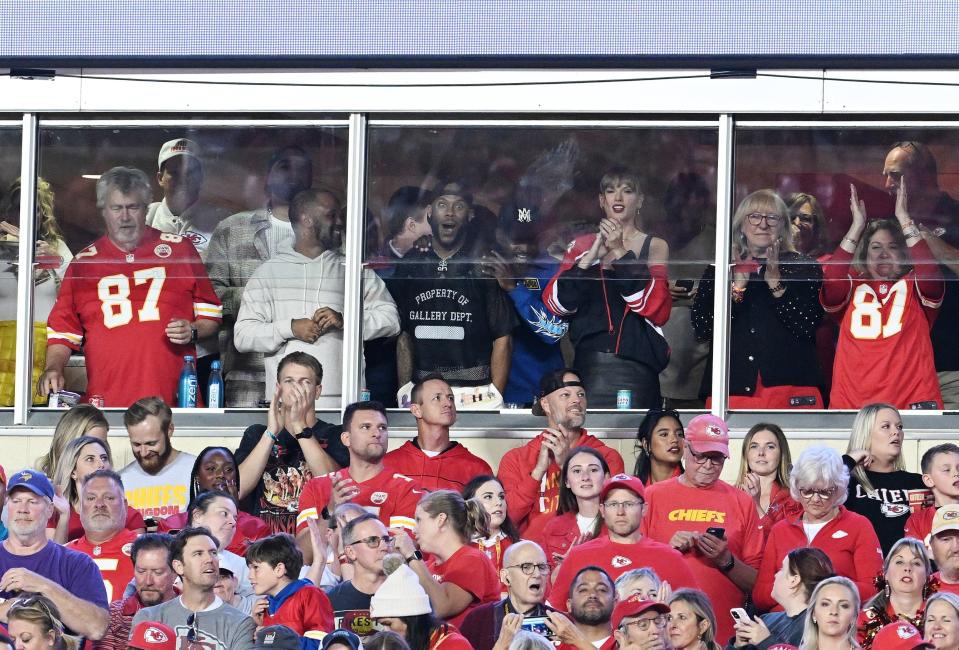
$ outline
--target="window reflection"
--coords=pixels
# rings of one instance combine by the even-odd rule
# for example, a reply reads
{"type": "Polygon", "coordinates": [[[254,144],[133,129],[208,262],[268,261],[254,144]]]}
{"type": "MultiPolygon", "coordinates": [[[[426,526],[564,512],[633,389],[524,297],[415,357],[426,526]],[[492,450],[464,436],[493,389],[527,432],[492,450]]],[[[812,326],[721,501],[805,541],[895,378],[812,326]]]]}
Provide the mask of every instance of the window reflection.
{"type": "Polygon", "coordinates": [[[631,408],[659,406],[663,399],[700,407],[699,388],[708,348],[695,341],[687,312],[703,268],[712,258],[714,246],[715,131],[670,129],[468,129],[373,128],[370,143],[367,249],[368,264],[384,279],[398,306],[403,328],[393,357],[387,341],[377,358],[367,353],[367,383],[372,394],[403,405],[411,380],[438,371],[455,387],[459,408],[530,407],[538,393],[540,376],[563,365],[575,367],[585,380],[592,407],[615,408],[619,391],[628,391],[631,408]],[[670,346],[682,352],[670,359],[670,346]]]}
{"type": "Polygon", "coordinates": [[[959,408],[959,351],[951,336],[959,311],[959,289],[956,284],[959,237],[957,191],[956,132],[943,130],[896,131],[887,129],[837,130],[804,130],[744,130],[737,133],[736,190],[740,197],[761,187],[770,187],[787,202],[796,248],[820,263],[826,278],[820,301],[831,314],[816,329],[814,350],[798,347],[791,356],[791,363],[806,368],[815,362],[821,374],[819,389],[830,408],[858,408],[869,402],[887,401],[901,408],[959,408]],[[860,203],[865,216],[858,226],[854,217],[860,203]],[[881,250],[871,261],[871,249],[881,250]]]}
{"type": "MultiPolygon", "coordinates": [[[[0,129],[0,407],[13,406],[14,397],[16,348],[17,291],[20,208],[19,178],[21,149],[21,133],[19,129],[0,129]]],[[[53,194],[48,184],[41,188],[37,209],[38,242],[37,249],[44,254],[45,268],[36,277],[38,297],[35,309],[34,341],[35,355],[33,366],[34,379],[38,378],[44,362],[46,316],[52,303],[48,296],[55,296],[55,278],[60,265],[55,263],[54,255],[69,256],[69,250],[64,248],[57,221],[56,206],[53,194]]]]}
{"type": "MultiPolygon", "coordinates": [[[[232,336],[247,283],[262,263],[293,251],[294,231],[289,212],[290,202],[300,193],[315,187],[337,204],[334,213],[340,215],[345,184],[346,129],[264,128],[163,128],[79,129],[60,128],[41,130],[41,174],[48,179],[60,202],[71,207],[62,220],[66,243],[76,255],[76,278],[66,277],[75,290],[85,281],[127,278],[129,296],[118,281],[75,304],[77,314],[92,310],[91,319],[101,312],[106,320],[131,312],[130,323],[151,324],[131,338],[118,336],[120,325],[113,324],[106,368],[134,348],[141,354],[134,371],[163,349],[182,367],[185,354],[196,354],[201,405],[206,401],[205,390],[212,360],[221,359],[226,387],[226,406],[255,406],[274,395],[276,363],[265,369],[265,360],[281,356],[293,337],[276,336],[270,346],[252,345],[239,351],[232,336]],[[127,186],[111,181],[110,189],[119,191],[122,201],[96,196],[94,186],[108,169],[119,166],[142,172],[147,179],[145,191],[126,192],[127,186]],[[141,256],[151,256],[142,246],[156,243],[149,264],[164,271],[163,278],[137,276],[141,256]],[[100,257],[115,249],[126,255],[129,268],[112,269],[106,276],[100,257]],[[208,326],[219,317],[222,302],[223,328],[208,326]],[[143,236],[134,238],[142,216],[143,236]],[[135,209],[129,202],[143,202],[143,210],[135,209]]],[[[177,405],[177,371],[157,386],[129,370],[122,381],[100,370],[94,378],[92,360],[77,354],[63,367],[63,387],[90,398],[93,392],[113,394],[116,383],[135,393],[158,394],[177,405]]],[[[74,335],[73,350],[77,353],[105,354],[93,341],[96,328],[81,318],[58,329],[74,335]]],[[[318,354],[333,386],[340,374],[342,341],[324,342],[334,357],[318,354]]],[[[132,400],[126,395],[105,399],[108,406],[127,407],[132,400]]],[[[282,281],[295,277],[294,265],[283,265],[282,281]]],[[[323,305],[313,305],[308,314],[304,299],[302,316],[312,317],[323,305]]],[[[341,256],[339,239],[335,243],[327,237],[323,240],[341,256]]]]}

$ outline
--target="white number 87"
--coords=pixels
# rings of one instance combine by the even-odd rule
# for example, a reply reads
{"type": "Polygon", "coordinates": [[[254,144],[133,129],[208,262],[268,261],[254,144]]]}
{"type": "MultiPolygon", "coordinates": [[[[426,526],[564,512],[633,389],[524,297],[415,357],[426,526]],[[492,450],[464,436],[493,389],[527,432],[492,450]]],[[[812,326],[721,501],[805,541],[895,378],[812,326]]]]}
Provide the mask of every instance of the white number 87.
{"type": "MultiPolygon", "coordinates": [[[[130,278],[122,274],[102,277],[98,283],[98,296],[101,302],[101,310],[103,314],[105,327],[110,329],[130,323],[133,316],[133,306],[129,298],[131,291],[130,278]]],[[[144,303],[137,313],[139,321],[156,321],[160,319],[158,303],[166,275],[165,267],[151,267],[133,272],[134,284],[138,286],[150,282],[144,303]]]]}

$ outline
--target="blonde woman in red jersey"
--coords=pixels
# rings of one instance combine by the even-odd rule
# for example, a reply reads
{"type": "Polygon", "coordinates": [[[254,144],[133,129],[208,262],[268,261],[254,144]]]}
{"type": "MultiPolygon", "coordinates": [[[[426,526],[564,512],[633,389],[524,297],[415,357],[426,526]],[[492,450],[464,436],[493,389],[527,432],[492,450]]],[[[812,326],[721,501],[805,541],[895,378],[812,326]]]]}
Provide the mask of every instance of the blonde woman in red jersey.
{"type": "Polygon", "coordinates": [[[880,219],[867,223],[864,202],[859,200],[855,187],[850,184],[852,223],[826,268],[820,301],[827,312],[842,315],[830,397],[830,408],[857,409],[871,402],[887,402],[899,408],[941,409],[943,405],[935,367],[930,332],[945,291],[945,285],[936,260],[918,227],[909,216],[904,178],[896,197],[895,220],[880,219]]]}

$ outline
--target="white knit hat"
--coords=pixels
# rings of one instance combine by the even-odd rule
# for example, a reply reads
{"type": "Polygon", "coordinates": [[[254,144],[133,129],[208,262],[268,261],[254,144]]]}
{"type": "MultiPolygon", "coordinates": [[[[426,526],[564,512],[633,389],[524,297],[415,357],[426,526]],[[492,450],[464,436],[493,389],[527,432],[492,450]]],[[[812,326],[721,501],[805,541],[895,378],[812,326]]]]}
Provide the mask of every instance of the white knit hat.
{"type": "Polygon", "coordinates": [[[417,575],[404,563],[388,576],[372,597],[370,603],[370,618],[400,617],[421,615],[433,612],[427,594],[419,582],[417,575]]]}

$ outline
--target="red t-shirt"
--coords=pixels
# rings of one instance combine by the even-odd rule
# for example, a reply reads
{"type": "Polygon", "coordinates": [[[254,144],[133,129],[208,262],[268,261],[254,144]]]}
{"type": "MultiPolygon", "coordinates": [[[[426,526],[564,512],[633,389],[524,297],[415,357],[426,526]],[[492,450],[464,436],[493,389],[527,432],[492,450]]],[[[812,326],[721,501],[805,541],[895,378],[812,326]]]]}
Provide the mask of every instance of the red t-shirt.
{"type": "Polygon", "coordinates": [[[476,476],[489,475],[493,473],[488,463],[472,453],[462,445],[456,442],[438,455],[430,456],[423,452],[414,441],[407,441],[400,447],[386,454],[382,462],[388,470],[399,473],[412,479],[420,486],[428,490],[449,489],[460,492],[466,484],[476,476]]]}
{"type": "MultiPolygon", "coordinates": [[[[541,480],[537,481],[532,478],[531,472],[535,466],[542,442],[542,433],[524,446],[509,450],[503,457],[499,465],[497,477],[505,489],[509,516],[519,527],[523,537],[534,539],[539,537],[544,527],[557,511],[561,468],[552,460],[541,480]]],[[[588,446],[597,450],[606,460],[611,476],[624,472],[624,462],[618,451],[609,447],[583,429],[579,438],[569,447],[588,446]]]]}
{"type": "MultiPolygon", "coordinates": [[[[71,505],[70,516],[68,522],[67,541],[72,541],[78,539],[84,535],[81,519],[78,512],[71,505]]],[[[128,505],[127,510],[127,517],[125,527],[129,531],[145,530],[146,524],[140,512],[128,505]]],[[[55,512],[47,522],[47,528],[56,528],[59,521],[59,513],[55,512]]]]}
{"type": "Polygon", "coordinates": [[[793,517],[776,523],[769,533],[752,595],[754,604],[761,610],[778,608],[771,595],[775,573],[780,569],[784,557],[793,549],[808,546],[822,549],[831,560],[836,574],[847,577],[856,584],[863,604],[877,592],[872,580],[882,570],[883,556],[879,541],[871,522],[865,517],[840,506],[838,515],[817,532],[811,543],[807,541],[807,537],[800,517],[793,517]]]}
{"type": "Polygon", "coordinates": [[[932,522],[939,506],[925,506],[911,514],[907,520],[904,530],[904,537],[912,537],[927,543],[932,527],[932,522]]]}
{"type": "MultiPolygon", "coordinates": [[[[366,481],[356,484],[360,492],[351,500],[375,515],[388,527],[403,527],[413,531],[415,527],[414,515],[416,506],[424,493],[409,477],[383,469],[380,473],[366,481]]],[[[351,478],[348,468],[344,468],[336,472],[314,478],[307,482],[302,491],[299,502],[300,512],[296,521],[297,534],[306,528],[308,518],[316,518],[328,504],[332,489],[332,476],[351,478]]]]}
{"type": "Polygon", "coordinates": [[[429,650],[473,650],[473,646],[470,643],[462,634],[457,631],[456,627],[450,624],[445,624],[433,630],[430,636],[428,646],[429,650]]]}
{"type": "MultiPolygon", "coordinates": [[[[653,484],[646,491],[647,508],[642,523],[643,534],[667,545],[677,531],[687,531],[703,533],[710,527],[723,527],[730,552],[741,561],[755,568],[759,569],[763,547],[763,534],[758,525],[758,517],[753,500],[744,492],[720,480],[706,488],[695,488],[684,485],[679,478],[653,484]]],[[[746,595],[709,560],[701,556],[695,548],[682,555],[702,589],[709,596],[715,612],[728,612],[731,608],[744,606],[746,595]]],[[[730,638],[734,634],[732,617],[718,615],[718,639],[730,638]]]]}
{"type": "Polygon", "coordinates": [[[86,395],[102,395],[106,406],[125,408],[143,396],[157,395],[174,406],[184,355],[197,355],[194,344],[175,345],[165,335],[167,324],[174,319],[221,321],[222,307],[191,240],[147,227],[140,245],[129,254],[116,247],[107,236],[101,238],[77,254],[67,269],[55,304],[48,318],[47,344],[62,344],[74,351],[84,350],[88,380],[86,395]]]}
{"type": "Polygon", "coordinates": [[[620,543],[612,541],[608,534],[572,548],[562,563],[550,590],[548,604],[558,610],[566,612],[570,589],[575,576],[582,568],[592,565],[604,569],[614,581],[621,575],[631,570],[643,567],[652,568],[661,579],[669,582],[673,590],[681,588],[700,588],[699,583],[678,551],[669,546],[645,537],[634,543],[620,543]]]}
{"type": "Polygon", "coordinates": [[[473,596],[473,602],[460,613],[447,620],[454,626],[461,625],[467,614],[478,605],[499,600],[501,591],[500,580],[492,563],[485,553],[470,545],[464,545],[456,551],[444,563],[438,563],[435,556],[428,558],[427,568],[438,583],[453,583],[473,596]]]}
{"type": "Polygon", "coordinates": [[[935,366],[930,331],[943,298],[944,284],[935,259],[925,242],[921,240],[909,251],[916,263],[915,270],[897,280],[872,280],[851,272],[848,265],[852,255],[838,248],[830,264],[825,265],[821,302],[828,313],[843,313],[834,362],[830,408],[857,409],[868,403],[885,402],[902,409],[914,403],[930,401],[943,408],[935,366]],[[921,260],[931,260],[932,264],[920,264],[921,260]]]}
{"type": "Polygon", "coordinates": [[[334,628],[334,619],[332,607],[329,599],[323,591],[306,581],[300,580],[289,585],[275,597],[281,601],[273,614],[265,611],[262,626],[284,625],[294,630],[299,636],[314,639],[321,639],[325,633],[330,633],[334,628]]]}
{"type": "Polygon", "coordinates": [[[947,583],[942,581],[941,572],[937,572],[933,574],[933,578],[937,579],[939,582],[939,586],[938,591],[941,592],[953,593],[954,594],[959,595],[959,583],[947,583]]]}
{"type": "MultiPolygon", "coordinates": [[[[240,510],[237,516],[236,531],[230,545],[225,549],[240,556],[245,556],[246,550],[250,543],[268,536],[272,533],[270,527],[261,519],[240,510]]],[[[158,532],[177,532],[187,526],[188,512],[181,512],[157,521],[158,532]]]]}
{"type": "Polygon", "coordinates": [[[108,602],[112,602],[121,598],[127,586],[134,578],[134,568],[131,556],[132,543],[139,535],[129,530],[123,530],[109,540],[100,544],[91,544],[85,536],[67,543],[65,547],[82,553],[92,558],[100,571],[106,589],[108,602]]]}

